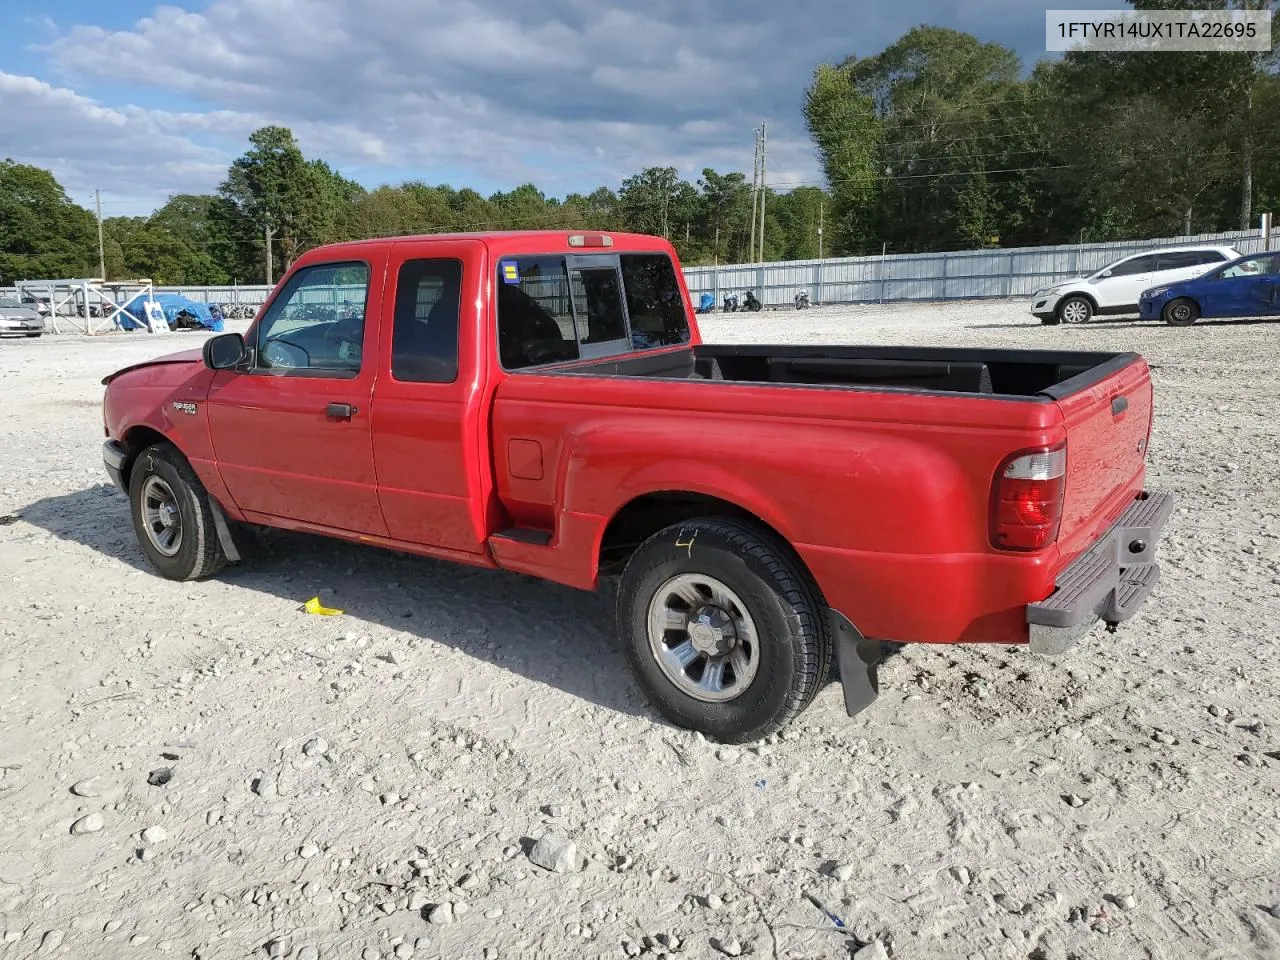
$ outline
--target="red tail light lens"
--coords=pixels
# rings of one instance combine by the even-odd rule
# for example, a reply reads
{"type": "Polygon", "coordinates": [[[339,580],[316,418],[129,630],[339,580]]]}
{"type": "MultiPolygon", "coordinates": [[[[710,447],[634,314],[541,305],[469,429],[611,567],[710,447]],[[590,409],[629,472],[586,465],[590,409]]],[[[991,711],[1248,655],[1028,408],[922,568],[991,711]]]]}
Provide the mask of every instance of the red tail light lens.
{"type": "Polygon", "coordinates": [[[1065,488],[1066,448],[1062,447],[1020,452],[1005,461],[997,472],[993,485],[990,524],[990,541],[998,549],[1028,551],[1042,549],[1055,541],[1060,527],[1065,488]]]}

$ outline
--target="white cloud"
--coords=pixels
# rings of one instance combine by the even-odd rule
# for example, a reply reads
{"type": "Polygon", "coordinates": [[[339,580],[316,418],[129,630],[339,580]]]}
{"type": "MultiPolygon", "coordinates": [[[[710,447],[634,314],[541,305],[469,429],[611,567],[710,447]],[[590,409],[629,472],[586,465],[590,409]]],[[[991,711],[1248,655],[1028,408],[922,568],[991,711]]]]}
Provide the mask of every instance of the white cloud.
{"type": "MultiPolygon", "coordinates": [[[[919,18],[922,11],[877,7],[855,11],[829,0],[795,0],[783,6],[762,0],[654,0],[626,7],[603,0],[362,0],[215,0],[197,11],[163,5],[125,30],[85,24],[66,29],[39,49],[66,78],[64,87],[9,75],[0,100],[0,152],[51,165],[80,185],[117,175],[163,201],[162,189],[212,189],[253,128],[272,122],[292,127],[307,153],[376,181],[380,169],[436,182],[476,180],[513,186],[530,180],[554,195],[617,182],[647,165],[671,165],[693,178],[704,168],[750,170],[752,128],[769,120],[771,182],[814,182],[819,174],[800,116],[801,94],[816,62],[847,54],[856,23],[859,52],[870,53],[896,38],[919,18]],[[86,96],[98,81],[126,81],[199,106],[178,111],[105,106],[86,96]]],[[[962,0],[962,9],[992,13],[1013,0],[962,0]]]]}
{"type": "Polygon", "coordinates": [[[84,204],[93,189],[101,188],[128,212],[141,212],[171,193],[208,189],[226,169],[222,155],[168,129],[149,112],[132,107],[109,108],[76,93],[33,78],[0,72],[0,155],[52,169],[75,199],[84,204]]]}

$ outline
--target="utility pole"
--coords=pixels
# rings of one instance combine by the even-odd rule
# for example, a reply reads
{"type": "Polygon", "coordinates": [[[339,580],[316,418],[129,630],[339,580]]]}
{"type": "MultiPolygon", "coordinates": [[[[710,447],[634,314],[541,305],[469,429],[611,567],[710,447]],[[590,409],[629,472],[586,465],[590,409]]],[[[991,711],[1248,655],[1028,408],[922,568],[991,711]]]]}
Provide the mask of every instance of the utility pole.
{"type": "Polygon", "coordinates": [[[751,198],[751,218],[750,248],[749,258],[754,261],[756,245],[756,220],[758,201],[759,166],[760,156],[760,132],[758,128],[753,131],[755,138],[753,161],[753,176],[751,198]]]}
{"type": "Polygon", "coordinates": [[[272,228],[268,225],[264,225],[265,238],[266,272],[266,282],[268,286],[274,285],[273,276],[272,249],[272,228]]]}
{"type": "Polygon", "coordinates": [[[760,140],[760,214],[759,237],[759,254],[757,262],[763,262],[763,258],[765,227],[765,203],[767,192],[765,175],[766,165],[766,122],[762,121],[760,140]]]}
{"type": "Polygon", "coordinates": [[[100,189],[95,189],[95,199],[97,218],[98,246],[99,258],[99,279],[105,281],[106,279],[102,216],[101,210],[100,189]]]}
{"type": "Polygon", "coordinates": [[[823,260],[823,222],[825,197],[820,197],[820,214],[818,230],[818,259],[823,260]]]}

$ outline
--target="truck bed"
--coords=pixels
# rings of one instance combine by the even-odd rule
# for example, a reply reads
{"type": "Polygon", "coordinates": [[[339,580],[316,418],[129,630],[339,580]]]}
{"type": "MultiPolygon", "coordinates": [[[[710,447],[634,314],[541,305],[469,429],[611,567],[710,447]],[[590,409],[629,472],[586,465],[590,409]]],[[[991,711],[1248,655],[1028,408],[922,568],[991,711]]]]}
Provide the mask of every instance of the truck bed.
{"type": "Polygon", "coordinates": [[[1098,539],[1143,489],[1145,448],[1151,423],[1152,393],[1147,366],[1138,354],[936,347],[729,345],[697,345],[544,367],[509,375],[497,390],[493,418],[497,493],[514,527],[542,532],[550,546],[574,536],[596,544],[600,528],[628,498],[680,489],[733,504],[779,532],[801,554],[827,599],[849,615],[866,636],[910,642],[1026,642],[1025,604],[1050,595],[1056,574],[1098,539]],[[994,549],[989,540],[993,477],[1016,451],[1066,449],[1061,522],[1054,545],[1021,557],[994,549]]]}
{"type": "Polygon", "coordinates": [[[676,350],[581,362],[553,369],[557,373],[598,377],[640,377],[656,379],[703,380],[897,391],[958,393],[978,396],[1059,399],[1088,388],[1140,358],[1138,354],[1055,351],[1018,351],[972,348],[853,346],[702,345],[676,350]]]}

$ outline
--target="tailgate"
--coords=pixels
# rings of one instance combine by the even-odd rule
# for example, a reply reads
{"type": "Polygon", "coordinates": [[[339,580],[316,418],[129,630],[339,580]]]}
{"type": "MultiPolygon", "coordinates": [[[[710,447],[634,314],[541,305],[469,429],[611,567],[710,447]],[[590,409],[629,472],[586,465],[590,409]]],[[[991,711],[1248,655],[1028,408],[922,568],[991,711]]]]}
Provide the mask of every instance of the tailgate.
{"type": "Polygon", "coordinates": [[[1152,418],[1152,386],[1147,363],[1139,358],[1078,392],[1056,399],[1067,430],[1067,474],[1062,521],[1058,542],[1064,560],[1069,560],[1087,548],[1142,490],[1148,437],[1152,418]]]}

